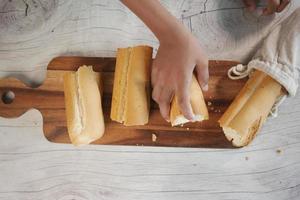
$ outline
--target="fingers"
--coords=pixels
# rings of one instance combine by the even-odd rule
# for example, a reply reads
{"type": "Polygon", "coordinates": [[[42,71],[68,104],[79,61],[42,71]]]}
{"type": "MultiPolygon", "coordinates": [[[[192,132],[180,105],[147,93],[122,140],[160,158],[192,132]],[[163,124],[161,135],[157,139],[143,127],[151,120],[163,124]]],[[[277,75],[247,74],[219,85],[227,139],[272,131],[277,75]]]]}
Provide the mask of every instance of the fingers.
{"type": "Polygon", "coordinates": [[[276,12],[280,12],[284,10],[290,2],[290,0],[281,0],[283,1],[277,0],[268,0],[268,4],[267,9],[266,7],[263,11],[263,15],[270,15],[275,13],[276,12]]]}
{"type": "Polygon", "coordinates": [[[164,119],[169,122],[170,121],[169,117],[170,111],[170,103],[173,97],[174,92],[166,87],[160,86],[157,82],[159,75],[159,73],[156,61],[156,59],[152,65],[151,76],[151,83],[153,88],[152,95],[152,99],[159,105],[160,111],[161,114],[164,119]]]}
{"type": "MultiPolygon", "coordinates": [[[[263,15],[270,15],[275,13],[276,12],[282,12],[287,6],[291,1],[292,0],[267,0],[267,8],[263,9],[263,15]]],[[[243,1],[245,5],[249,11],[254,11],[256,8],[257,0],[243,0],[243,1]]]]}
{"type": "Polygon", "coordinates": [[[190,99],[190,92],[189,88],[191,83],[190,82],[192,81],[187,81],[189,82],[183,83],[181,84],[179,88],[178,87],[176,93],[177,97],[178,105],[181,111],[185,118],[191,121],[195,120],[194,119],[194,114],[191,106],[190,99]]]}
{"type": "Polygon", "coordinates": [[[160,110],[160,112],[162,116],[165,120],[169,122],[170,120],[170,104],[173,97],[173,92],[171,89],[163,88],[165,87],[161,87],[157,86],[159,87],[154,87],[152,94],[152,96],[153,100],[157,102],[159,106],[160,110]]]}
{"type": "Polygon", "coordinates": [[[277,9],[277,8],[280,4],[280,0],[267,0],[268,3],[267,8],[266,7],[263,11],[263,15],[270,15],[275,13],[277,9]]]}
{"type": "Polygon", "coordinates": [[[249,11],[254,11],[256,8],[256,2],[257,4],[256,0],[243,0],[243,1],[245,5],[249,11]]]}
{"type": "Polygon", "coordinates": [[[282,12],[287,6],[291,1],[289,0],[283,0],[277,9],[277,12],[282,12]]]}
{"type": "MultiPolygon", "coordinates": [[[[155,86],[152,93],[152,97],[154,101],[158,103],[162,117],[167,121],[170,121],[170,107],[171,101],[174,95],[174,91],[171,90],[173,89],[168,89],[167,87],[155,86]]],[[[188,83],[182,83],[179,87],[176,92],[178,104],[180,110],[184,116],[186,118],[191,121],[195,120],[194,119],[194,116],[190,102],[190,97],[189,90],[187,86],[190,86],[190,81],[186,82],[188,83]]]]}
{"type": "Polygon", "coordinates": [[[198,83],[199,83],[203,91],[207,91],[208,89],[209,74],[208,61],[206,60],[202,61],[197,63],[196,67],[196,71],[198,83]]]}

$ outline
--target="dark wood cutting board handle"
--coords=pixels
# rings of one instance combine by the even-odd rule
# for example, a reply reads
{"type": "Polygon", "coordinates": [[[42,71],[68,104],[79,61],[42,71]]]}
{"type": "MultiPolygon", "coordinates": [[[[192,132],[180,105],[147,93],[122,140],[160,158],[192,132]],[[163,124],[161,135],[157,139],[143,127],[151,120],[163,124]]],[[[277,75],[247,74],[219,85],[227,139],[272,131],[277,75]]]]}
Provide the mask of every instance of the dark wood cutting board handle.
{"type": "Polygon", "coordinates": [[[54,70],[65,71],[76,71],[80,65],[92,65],[94,70],[97,71],[113,72],[115,64],[115,58],[84,57],[57,57],[50,61],[47,67],[48,70],[53,70],[50,75],[49,72],[44,82],[41,86],[36,88],[32,88],[26,85],[21,81],[15,78],[11,77],[3,79],[0,79],[0,95],[1,99],[0,104],[0,116],[8,118],[13,118],[18,117],[23,114],[31,108],[35,108],[43,112],[44,109],[49,108],[57,109],[60,108],[64,108],[64,103],[61,99],[57,99],[58,93],[63,93],[62,86],[61,72],[55,73],[54,70]],[[9,94],[13,94],[13,98],[11,99],[9,94]],[[5,102],[10,101],[12,102],[5,102]]]}
{"type": "Polygon", "coordinates": [[[10,78],[0,80],[0,86],[1,84],[0,91],[1,100],[0,103],[0,116],[8,118],[14,118],[18,117],[26,112],[31,108],[35,108],[39,109],[40,108],[44,106],[40,104],[38,104],[38,102],[43,103],[45,98],[45,94],[41,93],[41,91],[37,89],[31,88],[27,86],[22,82],[15,78],[10,78]]]}

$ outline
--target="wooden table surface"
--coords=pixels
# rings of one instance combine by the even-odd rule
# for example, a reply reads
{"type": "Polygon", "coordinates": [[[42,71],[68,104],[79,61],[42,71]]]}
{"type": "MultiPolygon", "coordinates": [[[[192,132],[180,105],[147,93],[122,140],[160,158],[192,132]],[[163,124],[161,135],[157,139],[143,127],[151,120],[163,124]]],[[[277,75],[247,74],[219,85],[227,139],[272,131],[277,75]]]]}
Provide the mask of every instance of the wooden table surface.
{"type": "MultiPolygon", "coordinates": [[[[240,149],[170,148],[148,147],[103,146],[93,145],[77,148],[71,145],[50,143],[43,136],[41,114],[36,110],[30,110],[18,119],[0,119],[0,199],[8,200],[13,199],[108,199],[223,199],[300,199],[300,97],[298,94],[295,98],[286,100],[280,108],[279,116],[274,119],[269,119],[254,141],[247,147],[240,149]]],[[[2,0],[0,4],[0,76],[14,75],[31,84],[37,84],[43,79],[48,62],[54,57],[64,55],[108,57],[114,55],[117,47],[144,43],[157,47],[158,43],[149,30],[117,0],[89,0],[85,1],[73,0],[62,0],[16,1],[2,0]]],[[[163,0],[162,3],[191,30],[201,40],[211,59],[222,59],[235,60],[246,63],[251,57],[267,33],[299,5],[300,1],[296,0],[282,13],[272,17],[258,17],[247,12],[240,0],[225,1],[217,0],[163,0]]]]}

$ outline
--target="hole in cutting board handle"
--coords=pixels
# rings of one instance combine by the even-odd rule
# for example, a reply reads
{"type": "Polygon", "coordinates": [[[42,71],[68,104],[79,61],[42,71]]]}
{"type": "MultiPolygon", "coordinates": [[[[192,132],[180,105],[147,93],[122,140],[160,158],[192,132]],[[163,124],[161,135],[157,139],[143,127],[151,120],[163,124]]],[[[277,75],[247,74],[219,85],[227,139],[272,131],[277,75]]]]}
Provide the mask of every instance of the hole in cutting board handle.
{"type": "Polygon", "coordinates": [[[15,97],[15,93],[9,90],[10,91],[7,91],[3,93],[1,98],[3,103],[6,104],[10,104],[14,101],[15,97]]]}

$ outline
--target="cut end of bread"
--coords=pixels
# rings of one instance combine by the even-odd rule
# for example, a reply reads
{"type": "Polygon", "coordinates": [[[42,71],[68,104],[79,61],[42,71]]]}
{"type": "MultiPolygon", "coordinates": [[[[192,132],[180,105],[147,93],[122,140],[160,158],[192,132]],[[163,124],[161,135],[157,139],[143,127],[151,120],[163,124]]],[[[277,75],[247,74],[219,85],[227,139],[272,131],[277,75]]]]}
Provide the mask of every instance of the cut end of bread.
{"type": "MultiPolygon", "coordinates": [[[[195,118],[194,123],[195,121],[199,122],[204,120],[208,120],[209,116],[205,101],[202,92],[201,88],[195,76],[196,75],[193,75],[192,80],[190,91],[190,101],[193,112],[195,116],[195,118]]],[[[172,100],[170,112],[170,117],[171,125],[174,126],[182,125],[191,121],[185,118],[182,113],[179,106],[178,100],[176,94],[172,100]]]]}
{"type": "Polygon", "coordinates": [[[277,82],[266,74],[259,71],[255,71],[253,75],[247,82],[229,107],[220,119],[219,122],[223,130],[226,137],[234,146],[238,147],[242,147],[248,145],[254,138],[262,126],[266,119],[276,100],[281,94],[281,90],[282,86],[277,82]]]}
{"type": "Polygon", "coordinates": [[[223,127],[223,131],[228,141],[231,141],[233,146],[238,147],[242,147],[248,144],[251,141],[246,142],[244,138],[235,130],[229,127],[223,127]]]}
{"type": "MultiPolygon", "coordinates": [[[[191,122],[191,121],[187,119],[182,115],[178,115],[172,122],[171,120],[171,125],[174,126],[182,125],[186,123],[191,122]]],[[[194,122],[200,122],[207,119],[205,116],[201,115],[195,115],[195,119],[194,122]]]]}
{"type": "Polygon", "coordinates": [[[82,146],[87,145],[97,140],[98,139],[100,138],[98,137],[92,137],[88,135],[78,135],[77,137],[71,138],[71,141],[74,146],[82,146]]]}
{"type": "Polygon", "coordinates": [[[72,143],[76,146],[88,144],[102,137],[105,129],[101,98],[101,74],[93,71],[92,66],[81,66],[77,72],[70,72],[65,74],[64,79],[64,86],[65,102],[66,110],[67,126],[70,139],[72,143]]]}
{"type": "Polygon", "coordinates": [[[76,146],[81,146],[89,144],[94,141],[100,138],[92,138],[87,135],[79,135],[75,138],[71,139],[72,144],[76,146]]]}

